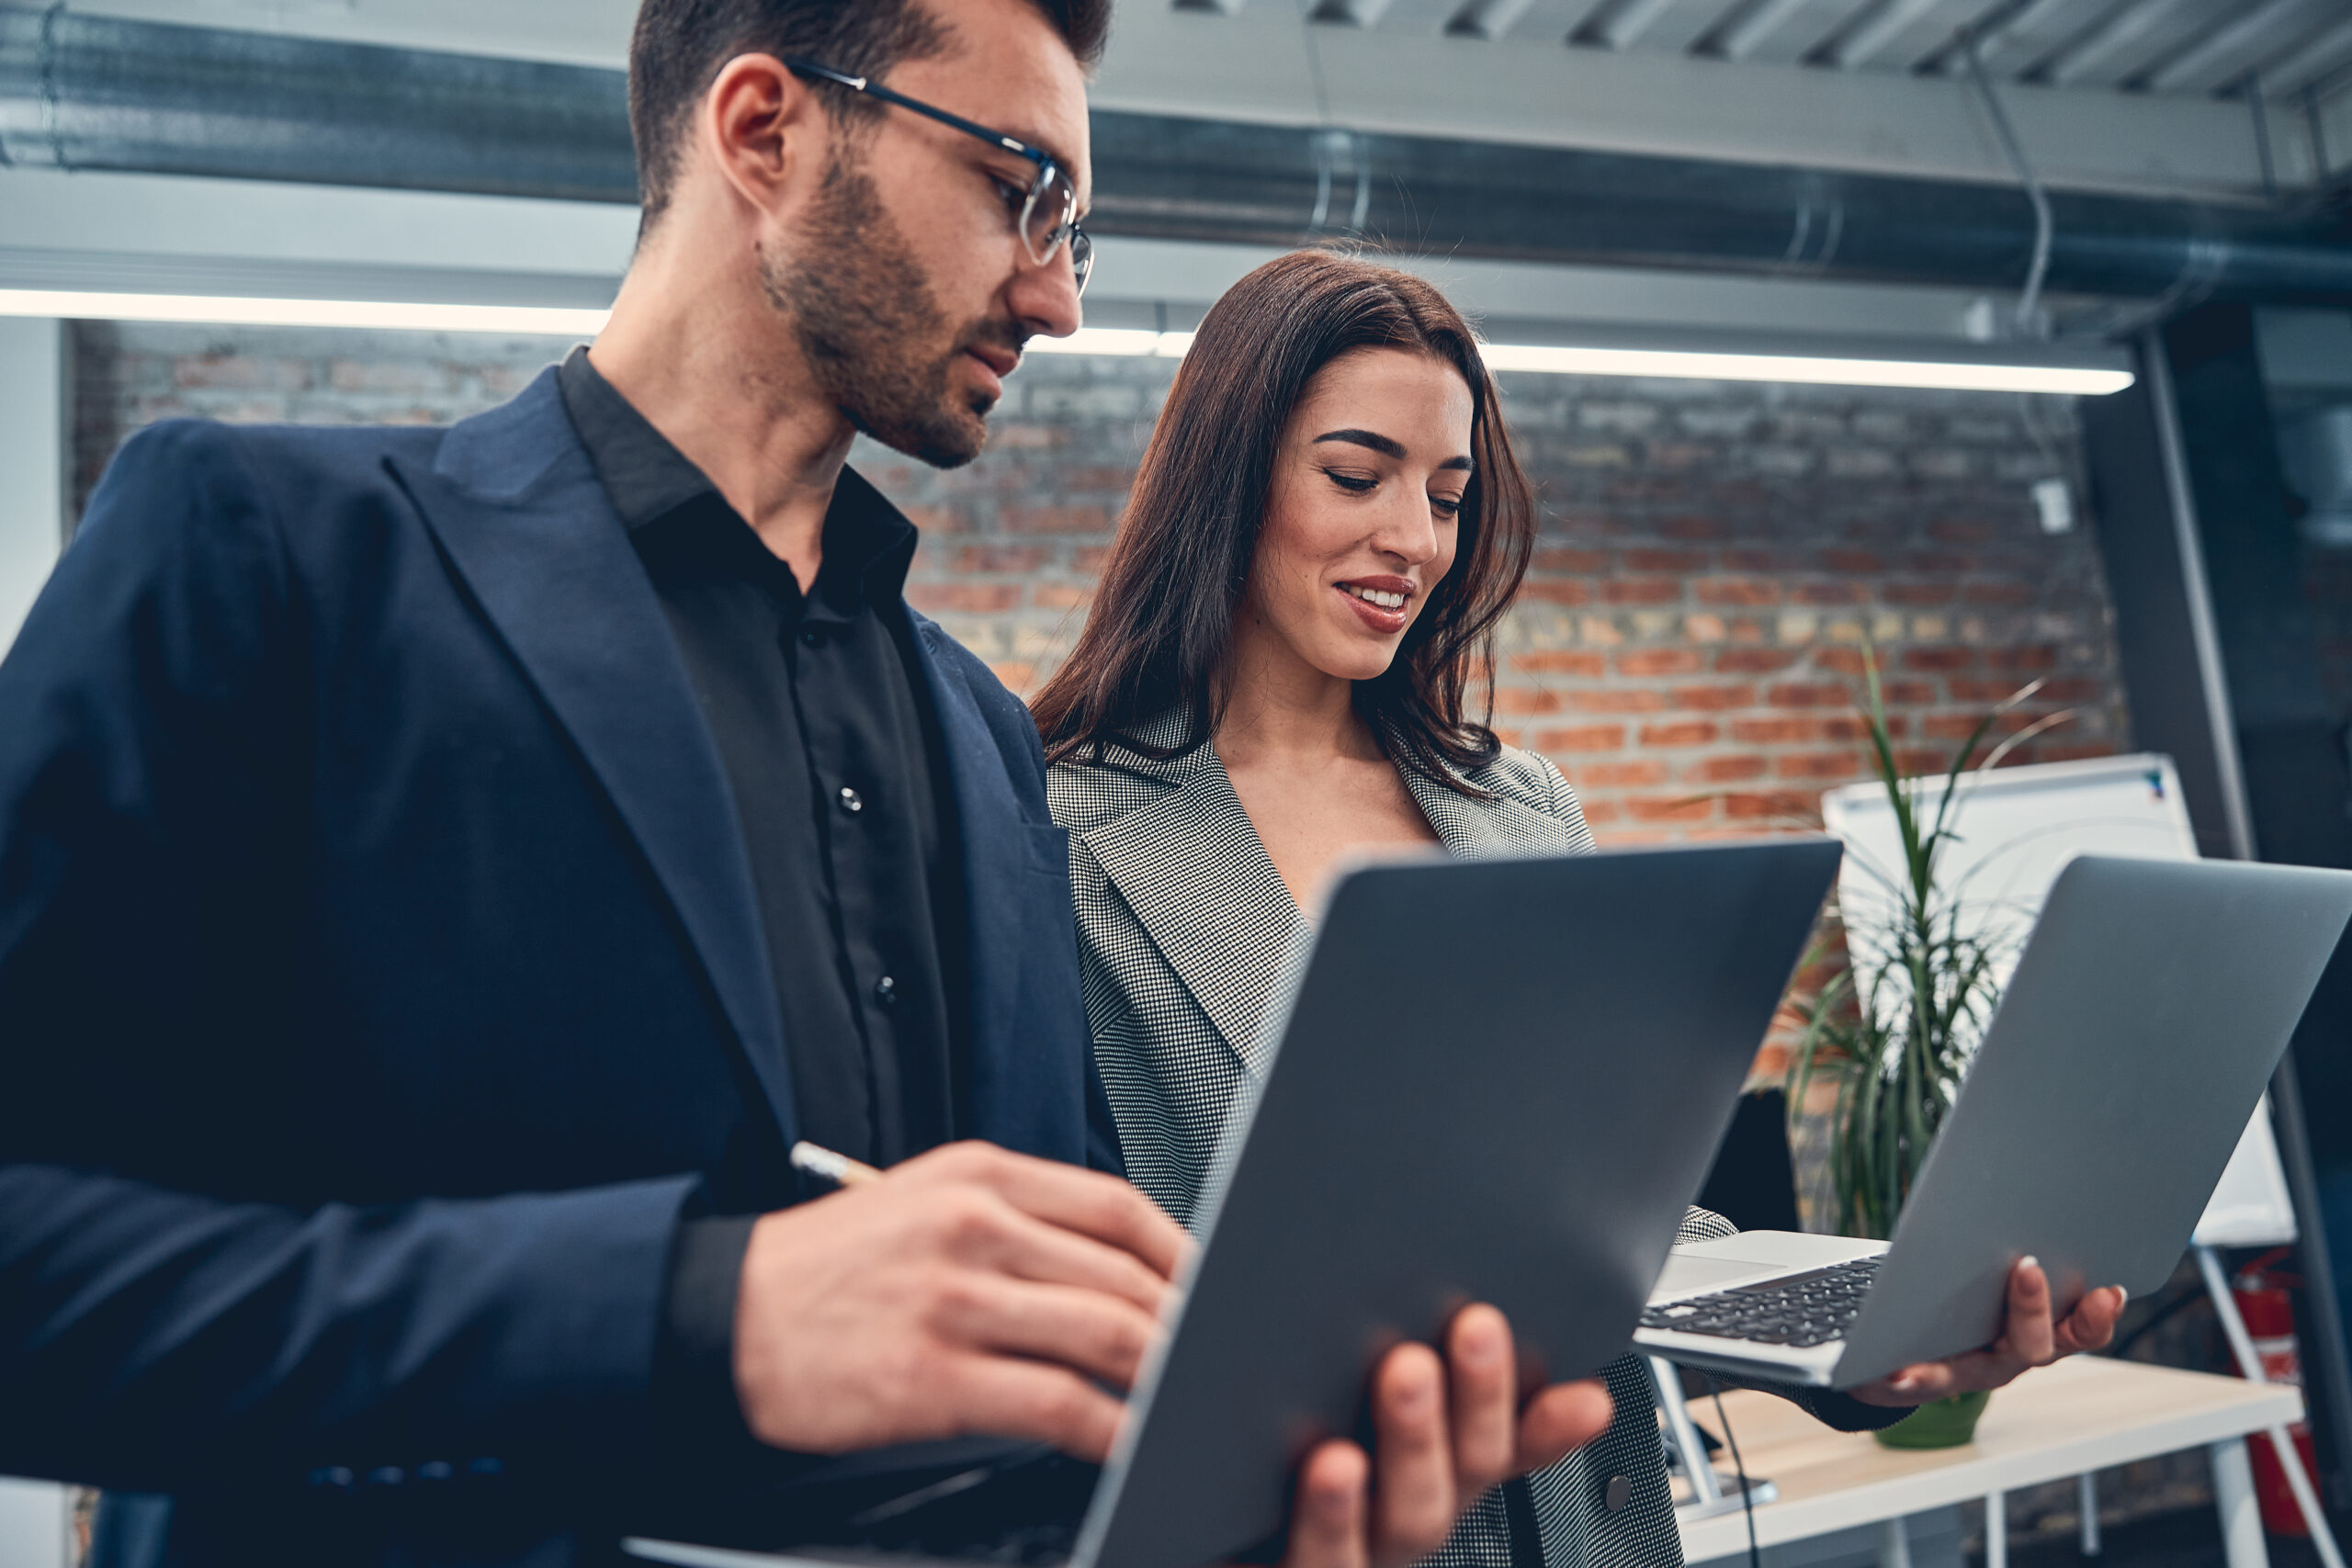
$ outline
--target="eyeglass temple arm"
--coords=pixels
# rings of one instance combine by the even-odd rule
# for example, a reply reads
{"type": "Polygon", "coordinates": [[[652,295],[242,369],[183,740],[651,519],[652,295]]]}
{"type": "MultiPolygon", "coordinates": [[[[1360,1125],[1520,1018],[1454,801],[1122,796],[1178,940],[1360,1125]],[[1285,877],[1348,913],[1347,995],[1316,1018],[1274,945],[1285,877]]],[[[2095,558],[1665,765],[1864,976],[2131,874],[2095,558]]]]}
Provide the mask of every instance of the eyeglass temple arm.
{"type": "Polygon", "coordinates": [[[824,79],[925,116],[993,143],[1012,153],[1036,162],[1041,167],[1055,162],[1049,153],[950,112],[905,96],[864,77],[852,76],[803,57],[785,56],[783,62],[794,72],[824,79]]]}

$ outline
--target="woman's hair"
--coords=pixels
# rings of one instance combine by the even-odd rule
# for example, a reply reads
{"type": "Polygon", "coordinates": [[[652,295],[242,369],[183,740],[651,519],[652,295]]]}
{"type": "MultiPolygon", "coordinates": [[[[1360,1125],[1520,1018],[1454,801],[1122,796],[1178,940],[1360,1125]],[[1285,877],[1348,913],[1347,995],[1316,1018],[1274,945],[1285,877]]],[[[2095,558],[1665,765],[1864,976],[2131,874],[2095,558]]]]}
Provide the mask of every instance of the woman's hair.
{"type": "Polygon", "coordinates": [[[1464,496],[1454,564],[1430,592],[1386,672],[1355,685],[1357,709],[1425,775],[1458,788],[1442,763],[1470,770],[1493,760],[1500,747],[1491,729],[1491,632],[1520,587],[1535,531],[1532,490],[1511,451],[1494,388],[1467,324],[1434,287],[1407,273],[1325,251],[1302,251],[1275,259],[1245,276],[1208,311],[1175,378],[1148,448],[1084,629],[1069,657],[1032,705],[1050,762],[1083,752],[1097,762],[1110,742],[1160,760],[1183,756],[1211,739],[1224,714],[1223,660],[1249,578],[1284,426],[1315,374],[1341,355],[1366,347],[1399,347],[1426,355],[1459,372],[1473,396],[1472,478],[1464,496]],[[1182,739],[1171,748],[1141,743],[1136,731],[1174,709],[1190,719],[1182,739]],[[1480,686],[1478,717],[1465,712],[1465,695],[1480,686]]]}

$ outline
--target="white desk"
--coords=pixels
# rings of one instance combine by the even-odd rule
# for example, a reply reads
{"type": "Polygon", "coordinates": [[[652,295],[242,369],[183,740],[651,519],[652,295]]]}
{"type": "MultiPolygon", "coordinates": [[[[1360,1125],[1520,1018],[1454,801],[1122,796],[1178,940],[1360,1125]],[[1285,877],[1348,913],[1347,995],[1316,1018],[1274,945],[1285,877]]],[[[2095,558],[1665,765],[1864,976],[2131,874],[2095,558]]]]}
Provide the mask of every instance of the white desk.
{"type": "MultiPolygon", "coordinates": [[[[1750,1390],[1727,1393],[1724,1400],[1749,1475],[1774,1482],[1778,1498],[1754,1510],[1758,1545],[1767,1547],[1858,1526],[1898,1521],[1906,1515],[1973,1498],[1987,1500],[1987,1568],[2006,1568],[2006,1537],[1998,1494],[2194,1447],[2210,1450],[2230,1568],[2265,1568],[2267,1562],[2243,1439],[2246,1434],[2302,1418],[2302,1394],[2293,1388],[2091,1357],[2079,1357],[2031,1372],[1994,1395],[1971,1445],[1936,1451],[1886,1449],[1866,1434],[1834,1433],[1786,1401],[1750,1390]]],[[[1695,1563],[1747,1551],[1747,1524],[1736,1509],[1680,1525],[1685,1560],[1695,1563]]],[[[1721,1438],[1712,1401],[1692,1401],[1692,1418],[1721,1438]]],[[[1883,1561],[1903,1556],[1898,1532],[1883,1561]]]]}

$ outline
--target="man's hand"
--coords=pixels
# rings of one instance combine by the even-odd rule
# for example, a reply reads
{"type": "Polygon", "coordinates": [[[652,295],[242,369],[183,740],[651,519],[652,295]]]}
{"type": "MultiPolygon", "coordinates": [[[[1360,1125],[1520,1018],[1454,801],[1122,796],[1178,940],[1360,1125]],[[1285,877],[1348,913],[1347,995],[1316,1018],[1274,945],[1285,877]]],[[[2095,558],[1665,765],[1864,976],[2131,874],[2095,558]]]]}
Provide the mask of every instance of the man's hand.
{"type": "Polygon", "coordinates": [[[2034,1258],[2026,1258],[2011,1269],[2002,1333],[1989,1347],[1936,1362],[1915,1364],[1850,1392],[1859,1401],[1885,1407],[1915,1406],[1944,1396],[2001,1388],[2032,1367],[2045,1366],[2075,1352],[2103,1348],[2110,1340],[2125,1303],[2126,1293],[2120,1287],[2106,1286],[2087,1292],[2063,1323],[2053,1325],[2051,1293],[2044,1272],[2034,1258]]]}
{"type": "Polygon", "coordinates": [[[758,1220],[745,1257],[735,1316],[734,1382],[752,1433],[773,1447],[829,1453],[980,1432],[1043,1440],[1090,1461],[1105,1458],[1125,1406],[1098,1384],[1129,1388],[1157,1332],[1170,1280],[1189,1244],[1181,1229],[1136,1189],[1113,1177],[967,1142],[907,1160],[878,1179],[758,1220]]]}
{"type": "Polygon", "coordinates": [[[1520,1407],[1513,1341],[1502,1314],[1483,1304],[1463,1308],[1448,1329],[1444,1359],[1422,1344],[1401,1345],[1385,1356],[1373,1375],[1374,1454],[1345,1439],[1326,1441],[1309,1453],[1300,1472],[1284,1568],[1403,1568],[1442,1547],[1458,1517],[1492,1486],[1515,1474],[1549,1465],[1605,1430],[1613,1416],[1611,1396],[1596,1380],[1550,1386],[1520,1407]]]}

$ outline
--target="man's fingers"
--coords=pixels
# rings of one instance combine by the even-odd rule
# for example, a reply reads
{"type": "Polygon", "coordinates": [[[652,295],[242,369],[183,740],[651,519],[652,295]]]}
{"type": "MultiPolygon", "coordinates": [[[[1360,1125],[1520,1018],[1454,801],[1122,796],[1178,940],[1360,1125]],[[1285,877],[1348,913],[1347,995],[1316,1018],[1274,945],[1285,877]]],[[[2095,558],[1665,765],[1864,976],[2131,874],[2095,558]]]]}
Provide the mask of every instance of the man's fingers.
{"type": "Polygon", "coordinates": [[[1366,1524],[1370,1464],[1363,1450],[1352,1443],[1331,1439],[1311,1451],[1301,1469],[1288,1547],[1283,1568],[1369,1568],[1366,1524]]]}
{"type": "Polygon", "coordinates": [[[1025,1357],[1063,1367],[1122,1388],[1131,1388],[1159,1329],[1156,1318],[1127,1303],[1084,1290],[976,1275],[959,1279],[943,1292],[935,1308],[937,1331],[950,1342],[989,1352],[1025,1357]]]}
{"type": "Polygon", "coordinates": [[[1519,1416],[1517,1450],[1510,1470],[1515,1475],[1547,1467],[1604,1433],[1613,1418],[1613,1402],[1605,1385],[1595,1379],[1544,1387],[1530,1401],[1519,1416]]]}
{"type": "Polygon", "coordinates": [[[942,1377],[936,1393],[944,1407],[943,1436],[978,1432],[1044,1441],[1073,1456],[1098,1463],[1106,1460],[1125,1410],[1125,1404],[1070,1371],[1006,1357],[971,1355],[957,1357],[942,1377]]]}
{"type": "Polygon", "coordinates": [[[965,1257],[1012,1276],[1040,1283],[1066,1285],[1119,1297],[1156,1318],[1162,1311],[1171,1288],[1167,1280],[1129,1251],[1034,1217],[1005,1200],[975,1198],[965,1243],[965,1257]]]}
{"type": "Polygon", "coordinates": [[[1375,1469],[1371,1507],[1373,1560],[1376,1563],[1410,1563],[1429,1555],[1443,1544],[1460,1506],[1450,1448],[1443,1369],[1435,1353],[1423,1344],[1407,1343],[1389,1351],[1375,1371],[1373,1384],[1375,1469]]]}
{"type": "Polygon", "coordinates": [[[1446,1335],[1451,1438],[1457,1497],[1465,1503],[1507,1477],[1516,1450],[1516,1359],[1507,1319],[1494,1307],[1477,1303],[1459,1311],[1446,1335]]]}
{"type": "Polygon", "coordinates": [[[1119,1248],[1138,1258],[1162,1279],[1172,1278],[1193,1246],[1184,1233],[1154,1201],[1126,1181],[1104,1173],[1016,1154],[985,1145],[964,1143],[919,1157],[938,1162],[940,1168],[978,1181],[1035,1218],[1119,1248]]]}

